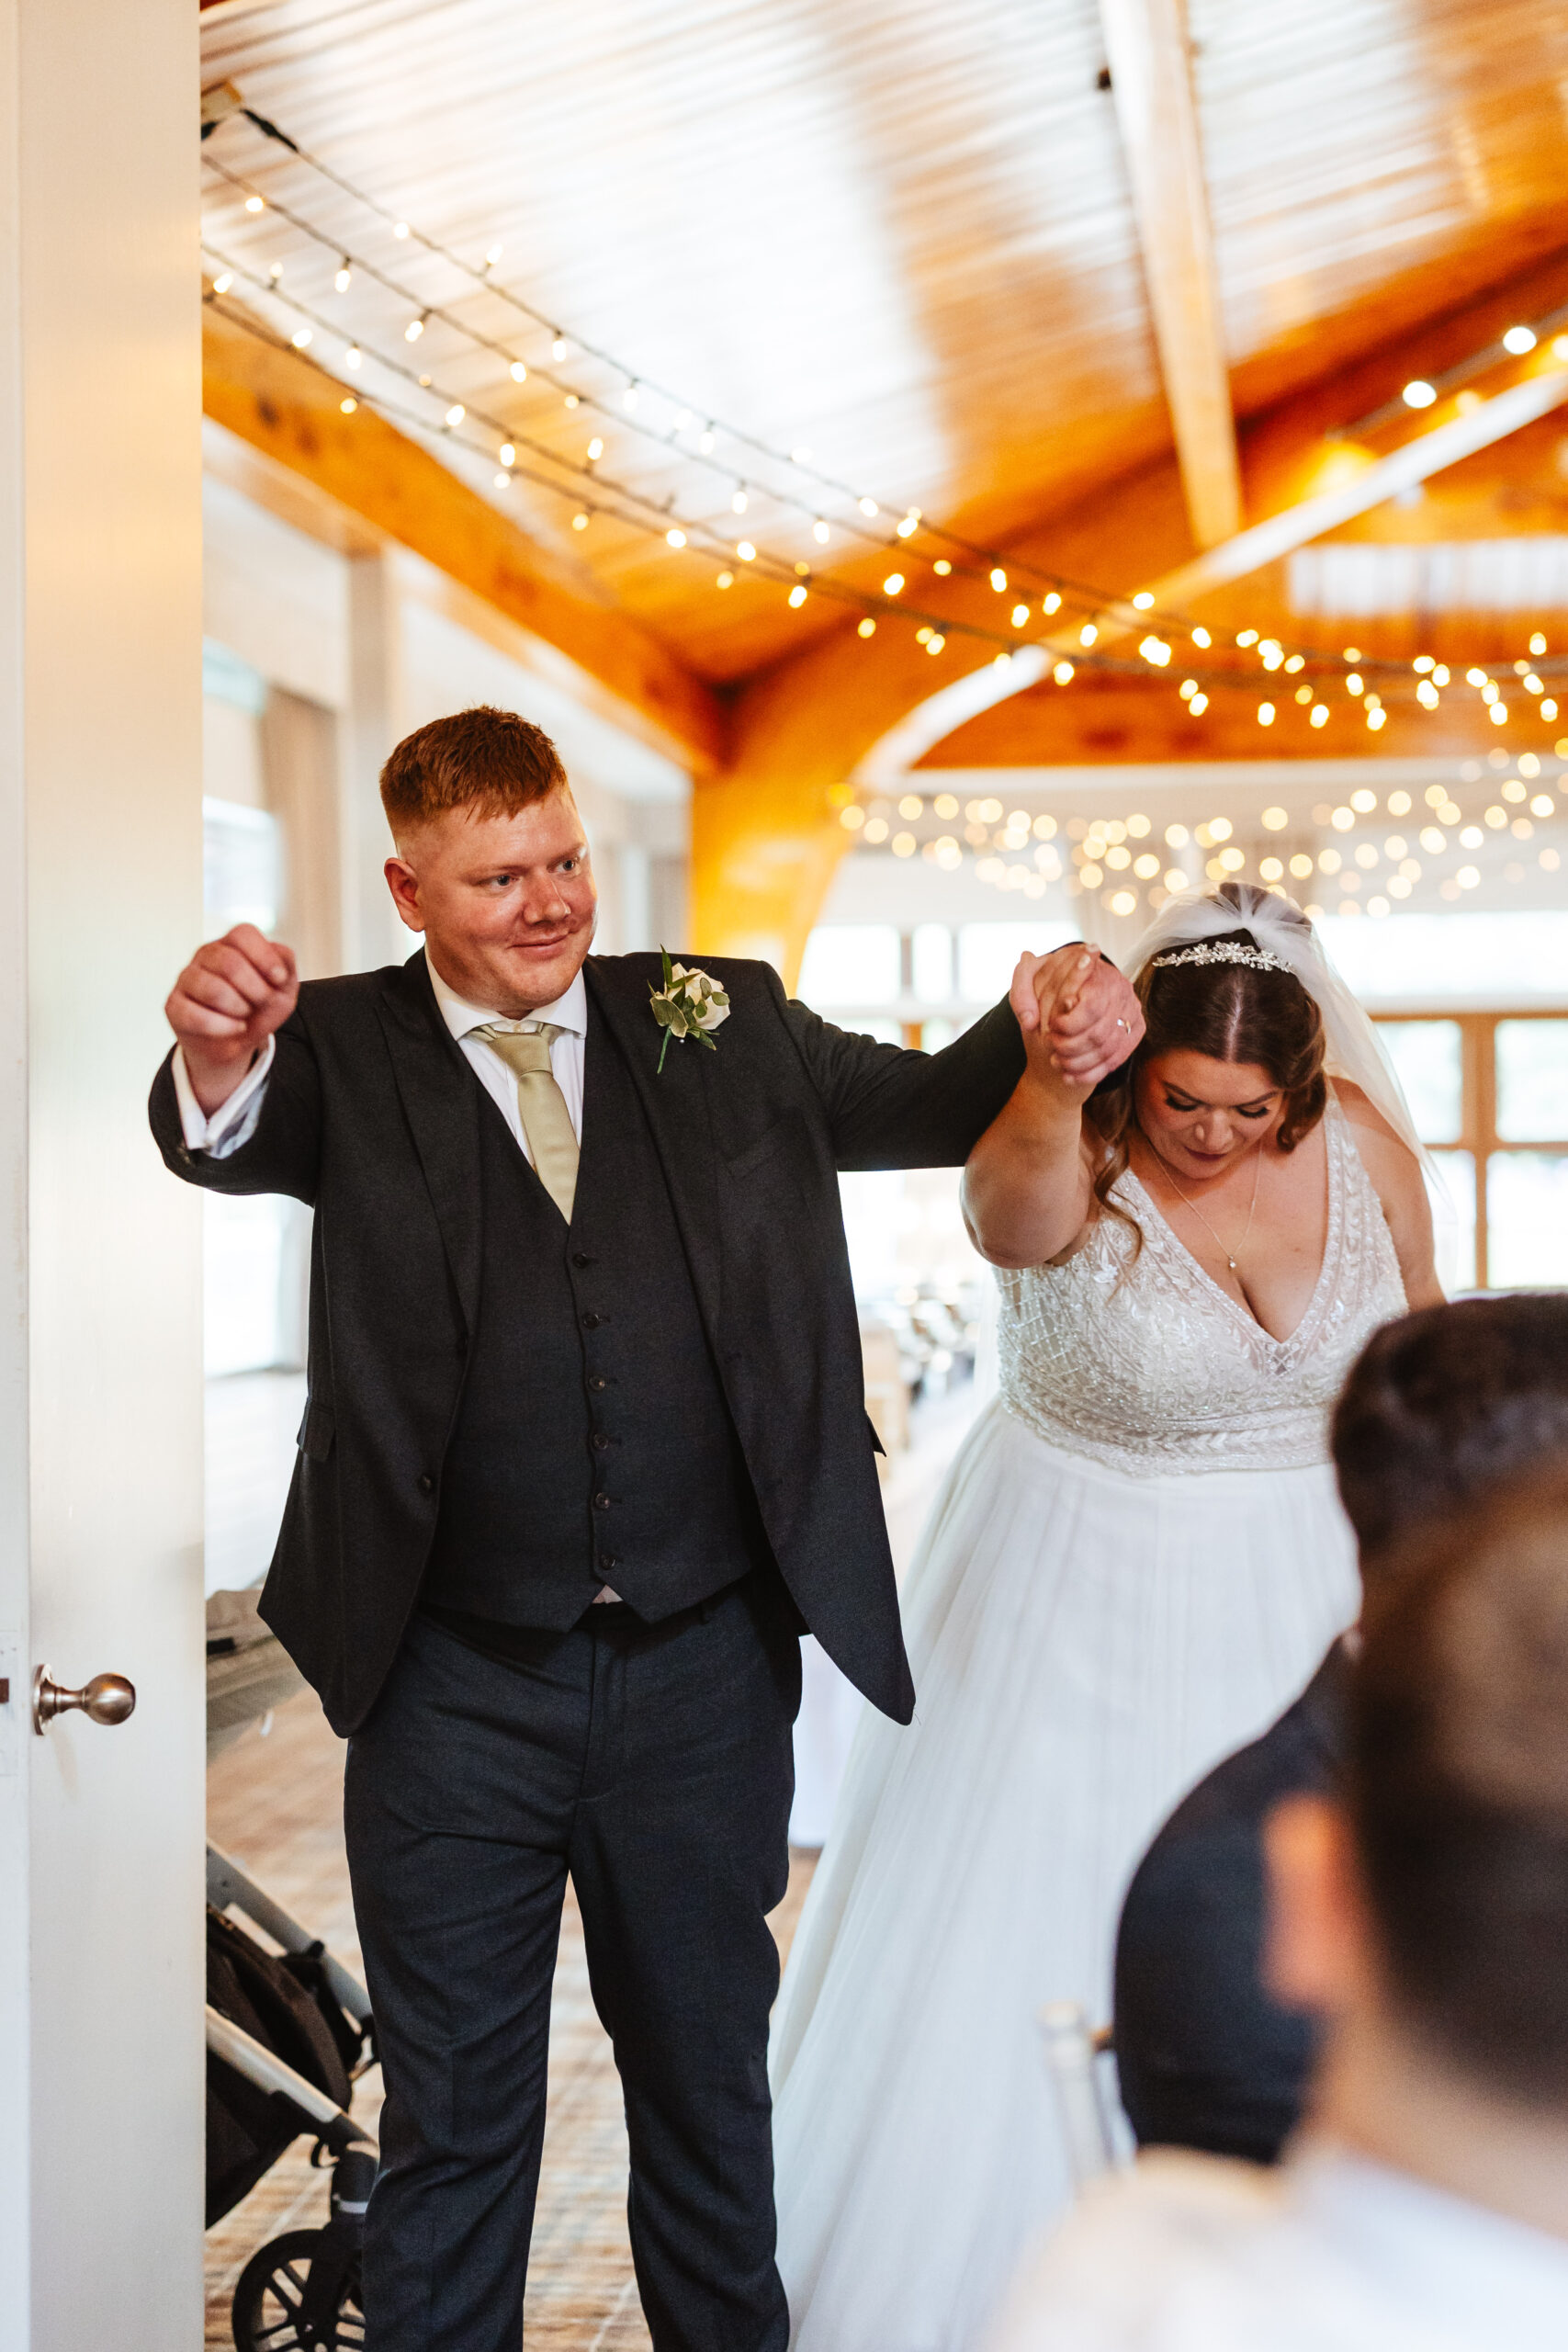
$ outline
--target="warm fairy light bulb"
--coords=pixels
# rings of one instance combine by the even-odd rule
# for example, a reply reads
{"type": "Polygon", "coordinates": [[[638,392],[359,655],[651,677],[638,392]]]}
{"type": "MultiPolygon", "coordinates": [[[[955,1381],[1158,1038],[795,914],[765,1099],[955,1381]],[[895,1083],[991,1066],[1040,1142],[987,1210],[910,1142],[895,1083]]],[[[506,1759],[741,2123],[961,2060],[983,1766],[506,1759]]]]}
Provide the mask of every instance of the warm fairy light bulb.
{"type": "Polygon", "coordinates": [[[588,445],[586,455],[588,463],[596,462],[603,457],[604,444],[600,436],[594,436],[588,445]]]}
{"type": "Polygon", "coordinates": [[[1031,616],[1030,606],[1021,602],[1013,607],[1010,617],[1011,625],[1014,628],[1021,629],[1026,626],[1031,616]]]}
{"type": "Polygon", "coordinates": [[[312,339],[311,330],[308,326],[297,329],[290,338],[292,347],[301,351],[308,348],[312,339]]]}
{"type": "Polygon", "coordinates": [[[802,446],[795,448],[790,452],[791,461],[797,465],[809,464],[813,452],[809,447],[802,446]]]}
{"type": "Polygon", "coordinates": [[[216,295],[222,296],[229,291],[233,283],[233,273],[225,269],[213,279],[212,290],[216,295]]]}
{"type": "Polygon", "coordinates": [[[493,478],[493,486],[498,490],[508,490],[512,485],[513,477],[506,471],[499,471],[493,478]]]}
{"type": "Polygon", "coordinates": [[[1413,410],[1422,410],[1433,404],[1438,397],[1434,385],[1425,379],[1416,379],[1406,383],[1403,390],[1402,397],[1404,403],[1413,410]]]}
{"type": "Polygon", "coordinates": [[[716,437],[714,428],[710,425],[704,430],[699,439],[699,451],[704,454],[711,454],[715,447],[716,437]]]}
{"type": "Polygon", "coordinates": [[[814,522],[811,534],[818,544],[824,546],[829,544],[830,535],[828,524],[823,519],[818,519],[814,522]]]}
{"type": "Polygon", "coordinates": [[[1209,696],[1201,691],[1190,697],[1187,705],[1190,714],[1195,717],[1200,716],[1208,707],[1209,696]]]}
{"type": "Polygon", "coordinates": [[[1087,649],[1092,647],[1095,643],[1099,634],[1097,627],[1093,622],[1085,623],[1079,631],[1080,644],[1087,649]]]}
{"type": "Polygon", "coordinates": [[[989,582],[992,588],[996,593],[1004,593],[1008,585],[1006,571],[999,567],[994,567],[989,572],[989,582]]]}
{"type": "Polygon", "coordinates": [[[487,268],[495,266],[502,257],[503,247],[499,243],[491,247],[486,253],[485,261],[487,268]]]}
{"type": "Polygon", "coordinates": [[[1047,616],[1052,616],[1059,610],[1063,601],[1059,593],[1052,590],[1042,601],[1042,614],[1047,616]]]}
{"type": "Polygon", "coordinates": [[[877,503],[868,496],[862,496],[858,502],[859,511],[867,518],[874,518],[879,512],[877,503]]]}
{"type": "Polygon", "coordinates": [[[1139,610],[1147,610],[1153,607],[1155,601],[1152,592],[1138,592],[1132,599],[1133,605],[1139,610]]]}
{"type": "Polygon", "coordinates": [[[1193,628],[1190,633],[1191,642],[1201,650],[1207,650],[1212,644],[1212,636],[1208,629],[1200,626],[1193,628]]]}
{"type": "Polygon", "coordinates": [[[333,284],[336,291],[341,294],[347,291],[352,282],[352,268],[348,258],[345,254],[334,277],[333,284]]]}
{"type": "Polygon", "coordinates": [[[411,344],[418,341],[424,332],[425,321],[424,315],[421,315],[409,322],[405,328],[405,340],[411,344]]]}
{"type": "Polygon", "coordinates": [[[405,221],[399,220],[394,226],[392,232],[395,238],[405,241],[411,233],[409,224],[405,221]]]}
{"type": "Polygon", "coordinates": [[[1263,726],[1270,726],[1274,721],[1276,714],[1275,706],[1270,702],[1266,701],[1259,704],[1257,715],[1258,723],[1263,726]]]}
{"type": "Polygon", "coordinates": [[[269,268],[269,280],[276,287],[284,276],[284,264],[280,260],[272,262],[269,268]]]}
{"type": "Polygon", "coordinates": [[[522,360],[514,360],[511,363],[509,371],[512,380],[520,384],[527,380],[527,368],[522,360]]]}
{"type": "Polygon", "coordinates": [[[513,444],[508,442],[502,444],[498,452],[499,461],[503,468],[510,468],[516,463],[516,450],[513,444]]]}
{"type": "Polygon", "coordinates": [[[792,608],[798,609],[807,602],[807,592],[805,586],[797,582],[790,591],[787,602],[792,608]]]}
{"type": "Polygon", "coordinates": [[[1163,667],[1168,664],[1171,657],[1171,649],[1169,644],[1151,634],[1141,641],[1138,650],[1141,656],[1153,666],[1163,667]]]}
{"type": "Polygon", "coordinates": [[[572,516],[572,526],[574,530],[583,530],[587,528],[590,517],[586,511],[581,510],[572,516]]]}
{"type": "Polygon", "coordinates": [[[1247,628],[1238,633],[1235,641],[1239,649],[1248,649],[1258,642],[1259,632],[1252,628],[1247,628]]]}
{"type": "Polygon", "coordinates": [[[1074,673],[1074,666],[1071,662],[1064,659],[1055,664],[1052,675],[1058,686],[1065,686],[1070,683],[1074,673]]]}
{"type": "Polygon", "coordinates": [[[344,365],[352,370],[357,370],[362,362],[362,353],[357,345],[350,345],[345,350],[344,356],[344,365]]]}
{"type": "Polygon", "coordinates": [[[1508,329],[1501,339],[1505,349],[1514,356],[1524,356],[1536,347],[1537,337],[1533,330],[1527,325],[1517,324],[1508,329]]]}
{"type": "Polygon", "coordinates": [[[883,583],[884,593],[890,596],[897,596],[906,584],[904,575],[895,571],[886,576],[883,583]]]}
{"type": "Polygon", "coordinates": [[[739,559],[749,563],[756,559],[756,549],[753,544],[747,540],[743,540],[738,543],[736,551],[739,559]]]}
{"type": "Polygon", "coordinates": [[[351,415],[356,412],[358,405],[357,400],[351,395],[343,399],[340,402],[340,412],[346,415],[351,415]]]}
{"type": "Polygon", "coordinates": [[[625,388],[622,397],[624,408],[628,412],[635,412],[638,402],[639,385],[634,380],[625,388]]]}
{"type": "Polygon", "coordinates": [[[253,215],[259,214],[265,208],[265,201],[260,195],[254,194],[245,198],[244,210],[253,215]]]}
{"type": "Polygon", "coordinates": [[[735,574],[728,569],[718,573],[716,585],[721,590],[727,590],[733,586],[735,580],[735,574]]]}
{"type": "Polygon", "coordinates": [[[566,339],[558,333],[553,338],[551,345],[551,356],[558,361],[564,359],[568,352],[568,345],[566,339]]]}
{"type": "Polygon", "coordinates": [[[747,512],[749,503],[748,494],[744,486],[738,486],[732,497],[732,511],[738,514],[747,512]]]}
{"type": "Polygon", "coordinates": [[[897,537],[906,539],[914,534],[919,526],[921,512],[917,508],[910,508],[896,526],[897,537]]]}
{"type": "Polygon", "coordinates": [[[1182,681],[1179,690],[1179,695],[1184,701],[1189,699],[1199,691],[1199,682],[1191,677],[1182,681]]]}
{"type": "Polygon", "coordinates": [[[928,654],[934,657],[942,652],[945,644],[945,638],[941,632],[933,631],[926,644],[925,650],[928,654]]]}
{"type": "Polygon", "coordinates": [[[454,429],[463,422],[466,414],[466,409],[462,403],[454,403],[446,411],[445,423],[448,428],[454,429]]]}
{"type": "Polygon", "coordinates": [[[868,639],[874,635],[876,628],[875,620],[868,616],[861,620],[858,625],[857,633],[861,639],[868,639]]]}
{"type": "Polygon", "coordinates": [[[671,526],[665,535],[667,543],[671,548],[683,548],[687,543],[687,534],[678,526],[671,526]]]}
{"type": "Polygon", "coordinates": [[[933,564],[933,571],[937,576],[945,578],[951,574],[953,568],[951,561],[944,558],[939,558],[933,564]]]}
{"type": "Polygon", "coordinates": [[[1311,725],[1314,728],[1320,728],[1327,723],[1329,717],[1328,705],[1318,703],[1314,706],[1309,715],[1311,725]]]}

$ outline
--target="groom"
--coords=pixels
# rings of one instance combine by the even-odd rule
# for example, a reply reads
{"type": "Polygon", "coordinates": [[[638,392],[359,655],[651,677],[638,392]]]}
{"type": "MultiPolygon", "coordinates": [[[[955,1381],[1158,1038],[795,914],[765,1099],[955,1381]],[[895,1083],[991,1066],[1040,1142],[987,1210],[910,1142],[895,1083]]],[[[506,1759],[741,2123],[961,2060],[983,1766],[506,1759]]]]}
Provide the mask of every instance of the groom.
{"type": "MultiPolygon", "coordinates": [[[[800,1633],[808,1627],[872,1702],[902,1723],[914,1705],[868,1428],[837,1170],[961,1163],[1024,1069],[1019,1023],[1037,1023],[1036,958],[1024,958],[1014,996],[931,1058],[840,1033],[790,1000],[765,964],[716,963],[728,1016],[709,1036],[665,1035],[653,1003],[659,957],[590,957],[596,897],[580,818],[549,740],[516,715],[476,708],[423,727],[392,752],[381,788],[397,850],[385,870],[400,915],[425,944],[405,966],[298,987],[291,955],[247,925],[198,950],[167,1002],[178,1045],[152,1088],[152,1130],[174,1173],[220,1193],[288,1193],[314,1205],[308,1408],[264,1611],[350,1740],[344,1796],[349,1860],[388,2094],[364,2258],[367,2352],[516,2352],[543,2131],[550,1986],[567,1875],[581,1905],[593,1996],[622,2074],[631,2153],[630,2231],[641,2297],[658,2352],[784,2352],[789,2327],[774,2259],[766,2033],[778,1968],[766,1916],[784,1892],[800,1633]]],[[[1061,1066],[1088,1086],[1123,1057],[1142,1028],[1132,990],[1078,947],[1077,1001],[1052,1029],[1061,1066]]]]}

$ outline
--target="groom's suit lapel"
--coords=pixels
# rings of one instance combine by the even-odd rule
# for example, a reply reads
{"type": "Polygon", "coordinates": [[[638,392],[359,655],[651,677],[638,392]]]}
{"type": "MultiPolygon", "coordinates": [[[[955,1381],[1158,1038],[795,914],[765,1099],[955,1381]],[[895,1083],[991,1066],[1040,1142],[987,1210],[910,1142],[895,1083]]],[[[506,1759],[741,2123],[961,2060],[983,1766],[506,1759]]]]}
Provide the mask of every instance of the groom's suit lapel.
{"type": "Polygon", "coordinates": [[[663,1170],[703,1318],[711,1340],[717,1330],[721,1283],[716,1158],[705,1066],[716,1057],[693,1042],[673,1042],[658,1070],[661,1034],[650,1012],[649,981],[633,959],[590,958],[583,970],[592,1002],[621,1057],[643,1110],[663,1170]]]}
{"type": "Polygon", "coordinates": [[[481,1221],[479,1123],[480,1092],[466,1059],[441,1018],[422,952],[388,978],[376,1005],[387,1039],[397,1088],[423,1169],[465,1321],[470,1333],[476,1328],[480,1280],[481,1221]]]}

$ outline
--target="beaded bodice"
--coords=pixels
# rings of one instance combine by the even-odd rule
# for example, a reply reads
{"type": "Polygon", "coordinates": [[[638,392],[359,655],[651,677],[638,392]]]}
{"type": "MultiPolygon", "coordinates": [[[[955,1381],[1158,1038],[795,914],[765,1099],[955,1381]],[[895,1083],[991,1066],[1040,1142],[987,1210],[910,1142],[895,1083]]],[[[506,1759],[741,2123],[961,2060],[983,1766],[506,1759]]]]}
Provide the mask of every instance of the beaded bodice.
{"type": "Polygon", "coordinates": [[[1332,1097],[1325,1116],[1328,1187],[1327,1236],[1320,1277],[1300,1325],[1287,1340],[1276,1339],[1211,1278],[1183,1247],[1136,1176],[1124,1171],[1111,1195],[1143,1231],[1143,1246],[1121,1219],[1102,1217],[1075,1257],[1059,1265],[998,1272],[1001,1302],[998,1344],[1001,1402],[1048,1442],[1135,1476],[1298,1466],[1326,1460],[1330,1410],[1351,1363],[1376,1327],[1405,1311],[1406,1302],[1391,1234],[1343,1114],[1332,1097]]]}

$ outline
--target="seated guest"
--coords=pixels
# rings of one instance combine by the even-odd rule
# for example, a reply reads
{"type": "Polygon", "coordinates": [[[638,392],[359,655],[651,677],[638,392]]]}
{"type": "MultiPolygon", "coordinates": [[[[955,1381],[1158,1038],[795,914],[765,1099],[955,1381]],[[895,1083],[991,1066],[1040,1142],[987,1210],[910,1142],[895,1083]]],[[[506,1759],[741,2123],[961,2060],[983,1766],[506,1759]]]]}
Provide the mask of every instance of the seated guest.
{"type": "MultiPolygon", "coordinates": [[[[1260,1828],[1269,1807],[1289,1794],[1328,1791],[1341,1756],[1345,1644],[1331,1649],[1305,1692],[1261,1738],[1221,1764],[1176,1810],[1141,1863],[1125,1899],[1117,1944],[1114,2004],[1116,2049],[1122,2101],[1139,2143],[1177,2145],[1271,2163],[1298,2120],[1315,2031],[1308,2018],[1281,2009],[1259,1982],[1264,1879],[1260,1828]]],[[[1386,1327],[1371,1340],[1352,1371],[1336,1416],[1332,1442],[1342,1500],[1357,1534],[1367,1590],[1375,1589],[1388,1548],[1426,1516],[1440,1516],[1546,1456],[1568,1453],[1568,1299],[1548,1295],[1469,1300],[1419,1311],[1386,1327]]]]}
{"type": "Polygon", "coordinates": [[[1543,2352],[1568,2345],[1568,1476],[1560,1464],[1513,1498],[1497,1492],[1450,1523],[1425,1520],[1369,1593],[1362,1649],[1348,1678],[1342,1797],[1293,1797],[1270,1816],[1266,1837],[1271,1892],[1268,1974],[1279,1999],[1313,2009],[1324,2028],[1305,2130],[1282,2166],[1270,2170],[1184,2152],[1157,2151],[1091,2192],[1016,2286],[992,2352],[1543,2352]]]}

